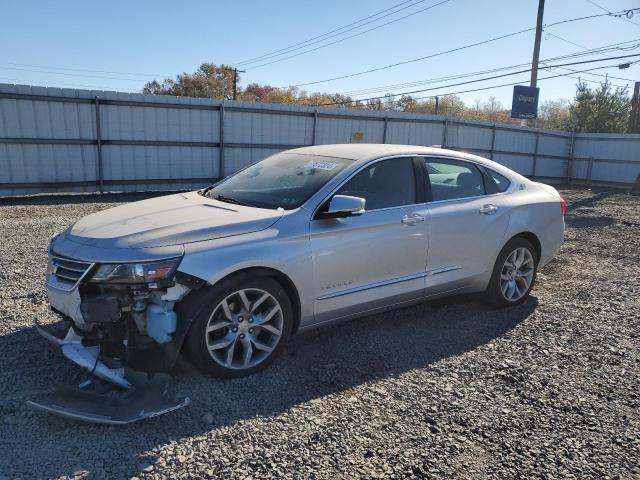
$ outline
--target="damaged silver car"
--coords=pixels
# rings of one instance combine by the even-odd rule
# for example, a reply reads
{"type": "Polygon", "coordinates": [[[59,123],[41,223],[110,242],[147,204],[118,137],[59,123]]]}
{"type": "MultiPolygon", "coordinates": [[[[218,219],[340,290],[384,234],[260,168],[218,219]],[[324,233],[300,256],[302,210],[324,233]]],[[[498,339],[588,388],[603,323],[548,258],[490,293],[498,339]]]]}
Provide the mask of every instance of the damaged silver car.
{"type": "Polygon", "coordinates": [[[63,354],[90,372],[92,378],[77,389],[64,389],[47,398],[31,401],[33,406],[70,417],[107,423],[124,423],[170,411],[188,404],[188,398],[171,398],[161,380],[152,388],[142,387],[172,372],[179,353],[184,350],[196,366],[219,377],[239,377],[263,369],[277,356],[291,335],[303,329],[456,293],[483,292],[495,305],[508,306],[523,303],[533,286],[537,269],[550,261],[560,248],[563,236],[565,203],[554,188],[531,181],[497,163],[472,155],[436,148],[390,145],[327,145],[292,150],[274,155],[208,188],[127,204],[89,215],[53,238],[48,249],[47,290],[51,308],[70,324],[63,339],[40,327],[38,331],[61,348],[63,354]],[[116,393],[98,385],[105,382],[115,386],[116,393]]]}

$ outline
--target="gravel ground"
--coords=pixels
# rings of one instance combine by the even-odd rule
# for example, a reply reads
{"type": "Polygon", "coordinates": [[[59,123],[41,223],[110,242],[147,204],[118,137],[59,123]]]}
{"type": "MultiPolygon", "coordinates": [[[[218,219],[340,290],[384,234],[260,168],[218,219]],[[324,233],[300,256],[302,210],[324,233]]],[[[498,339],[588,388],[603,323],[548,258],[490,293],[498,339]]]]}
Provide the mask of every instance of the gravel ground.
{"type": "Polygon", "coordinates": [[[559,258],[542,270],[531,298],[519,308],[495,311],[471,297],[435,302],[308,333],[293,338],[284,355],[266,371],[245,379],[221,380],[205,378],[183,361],[175,388],[193,399],[192,405],[176,413],[129,426],[109,427],[77,423],[30,410],[24,400],[74,380],[77,369],[53,353],[30,327],[35,317],[46,323],[57,321],[48,311],[42,284],[48,237],[81,216],[141,196],[110,196],[107,203],[94,203],[96,197],[48,197],[0,202],[0,355],[0,478],[194,478],[557,478],[640,478],[640,198],[603,190],[563,190],[569,202],[566,241],[559,258]]]}

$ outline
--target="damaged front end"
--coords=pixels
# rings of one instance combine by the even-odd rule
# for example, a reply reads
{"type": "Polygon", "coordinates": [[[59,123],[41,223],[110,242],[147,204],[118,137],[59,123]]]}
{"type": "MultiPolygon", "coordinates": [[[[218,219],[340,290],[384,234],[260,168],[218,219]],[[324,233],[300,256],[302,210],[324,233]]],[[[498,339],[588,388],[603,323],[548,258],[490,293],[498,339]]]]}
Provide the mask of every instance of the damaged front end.
{"type": "Polygon", "coordinates": [[[70,327],[65,337],[61,338],[36,325],[38,332],[60,348],[63,355],[88,371],[92,377],[76,388],[63,387],[44,398],[29,401],[30,406],[70,418],[101,423],[121,424],[155,416],[189,405],[189,398],[172,398],[168,392],[168,382],[188,328],[188,321],[179,321],[176,306],[189,292],[203,284],[200,280],[176,271],[181,257],[144,262],[96,263],[57,254],[50,249],[47,273],[47,292],[52,310],[60,314],[70,327]]]}

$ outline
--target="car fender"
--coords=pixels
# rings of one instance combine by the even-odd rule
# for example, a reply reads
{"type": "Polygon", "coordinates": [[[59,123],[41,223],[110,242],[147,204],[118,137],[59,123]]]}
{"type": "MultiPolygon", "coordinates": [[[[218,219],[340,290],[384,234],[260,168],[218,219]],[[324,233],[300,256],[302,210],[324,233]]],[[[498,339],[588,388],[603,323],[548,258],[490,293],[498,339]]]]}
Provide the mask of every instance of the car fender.
{"type": "MultiPolygon", "coordinates": [[[[177,271],[199,278],[211,286],[236,272],[250,268],[266,268],[274,270],[287,277],[296,287],[313,284],[313,273],[308,230],[300,231],[299,235],[288,235],[286,239],[281,237],[279,229],[272,227],[259,232],[232,237],[185,245],[185,255],[177,271]]],[[[300,307],[300,326],[306,324],[313,316],[313,293],[298,288],[300,307]]]]}

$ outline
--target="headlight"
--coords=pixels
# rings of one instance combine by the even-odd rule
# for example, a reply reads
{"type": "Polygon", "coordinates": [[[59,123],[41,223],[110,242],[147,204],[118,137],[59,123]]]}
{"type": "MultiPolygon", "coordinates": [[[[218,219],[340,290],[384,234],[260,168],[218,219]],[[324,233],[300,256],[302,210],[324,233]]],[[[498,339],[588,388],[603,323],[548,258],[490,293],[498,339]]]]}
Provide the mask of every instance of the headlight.
{"type": "Polygon", "coordinates": [[[152,283],[161,282],[170,279],[174,272],[180,262],[180,258],[148,263],[101,264],[90,278],[90,282],[102,282],[123,284],[152,283]]]}

